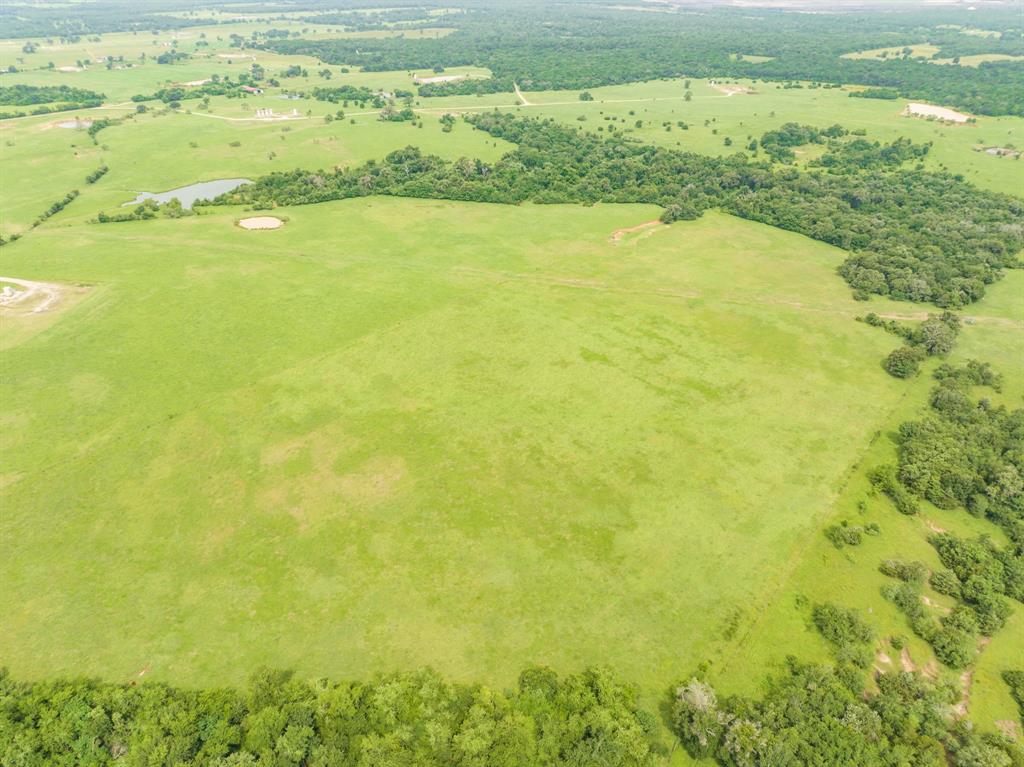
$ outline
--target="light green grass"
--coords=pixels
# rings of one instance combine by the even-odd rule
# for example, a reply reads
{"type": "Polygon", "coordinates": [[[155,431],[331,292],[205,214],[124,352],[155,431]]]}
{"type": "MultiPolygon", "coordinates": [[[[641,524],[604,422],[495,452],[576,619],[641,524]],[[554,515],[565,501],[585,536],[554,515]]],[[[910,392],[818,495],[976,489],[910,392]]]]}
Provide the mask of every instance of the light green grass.
{"type": "MultiPolygon", "coordinates": [[[[265,33],[271,29],[301,32],[302,39],[345,38],[373,38],[401,36],[408,38],[437,38],[452,33],[452,28],[439,27],[416,29],[387,29],[345,32],[337,25],[322,25],[291,20],[269,19],[261,21],[247,21],[191,27],[175,30],[163,30],[155,35],[150,31],[110,33],[83,36],[78,42],[62,42],[56,37],[50,43],[40,37],[0,40],[0,65],[4,68],[12,64],[21,69],[34,70],[44,67],[51,61],[57,66],[73,65],[77,60],[104,60],[107,56],[122,57],[134,63],[143,52],[149,58],[172,49],[172,44],[176,42],[178,51],[200,54],[224,52],[267,55],[260,51],[243,51],[231,47],[231,35],[237,35],[249,40],[254,32],[265,33]],[[22,49],[27,39],[39,46],[35,53],[25,53],[22,49]],[[196,42],[205,41],[208,45],[197,47],[196,42]]],[[[102,64],[93,64],[92,68],[102,68],[102,64]]]]}
{"type": "Polygon", "coordinates": [[[927,43],[920,43],[911,45],[880,48],[843,54],[840,58],[855,59],[869,59],[882,60],[888,58],[903,58],[905,49],[910,48],[910,58],[921,58],[930,59],[939,52],[940,47],[927,43]]]}
{"type": "Polygon", "coordinates": [[[17,674],[33,676],[75,671],[125,679],[147,666],[153,677],[191,683],[237,682],[257,663],[294,667],[303,674],[349,676],[428,664],[459,678],[509,682],[520,667],[535,660],[565,669],[606,662],[643,687],[647,701],[722,646],[731,615],[749,616],[781,565],[802,555],[850,464],[905,390],[876,365],[893,340],[849,319],[858,308],[832,272],[842,253],[793,234],[715,214],[610,244],[611,231],[655,217],[650,206],[512,207],[370,198],[287,210],[288,226],[276,232],[245,232],[232,225],[239,212],[111,226],[46,227],[3,251],[4,269],[20,276],[96,284],[96,292],[49,329],[6,351],[3,372],[3,503],[0,607],[8,617],[0,652],[17,674]]]}
{"type": "MultiPolygon", "coordinates": [[[[453,159],[465,156],[494,161],[513,146],[460,122],[447,134],[435,116],[425,116],[423,129],[408,123],[380,123],[376,111],[364,112],[343,121],[325,123],[322,117],[283,122],[258,122],[182,113],[144,114],[98,133],[98,147],[85,132],[47,126],[79,116],[90,119],[130,114],[130,110],[122,109],[39,116],[0,123],[7,167],[0,189],[0,233],[23,232],[40,213],[72,189],[78,188],[82,195],[51,223],[89,219],[102,209],[112,209],[135,198],[138,191],[159,192],[196,182],[221,178],[253,178],[266,173],[300,168],[325,169],[355,165],[411,144],[421,147],[423,151],[453,159]],[[111,169],[96,185],[85,185],[85,176],[103,163],[111,169]]],[[[252,99],[245,114],[252,116],[257,108],[269,106],[283,113],[306,104],[267,97],[252,99]]]]}
{"type": "MultiPolygon", "coordinates": [[[[940,510],[923,501],[921,517],[900,516],[888,500],[874,492],[865,474],[879,464],[896,460],[891,435],[900,423],[923,416],[928,392],[935,382],[926,373],[906,383],[904,395],[848,477],[829,510],[833,523],[847,518],[851,524],[879,523],[883,533],[878,537],[865,537],[862,546],[837,550],[820,533],[809,538],[803,555],[788,572],[784,569],[758,602],[757,618],[713,664],[712,673],[725,691],[756,693],[763,677],[749,674],[750,668],[781,669],[785,656],[799,646],[801,658],[825,661],[830,657],[826,645],[809,622],[810,604],[827,601],[858,608],[877,631],[881,649],[890,655],[893,664],[876,663],[880,669],[900,668],[898,655],[884,641],[895,634],[910,637],[909,651],[916,665],[939,667],[928,645],[913,635],[903,614],[881,597],[880,588],[890,580],[877,571],[881,561],[887,558],[924,561],[931,568],[941,567],[935,551],[926,540],[931,533],[926,521],[966,537],[985,534],[1005,544],[1002,530],[961,510],[940,510]]],[[[950,361],[959,364],[973,358],[991,362],[1007,379],[1002,394],[985,391],[983,395],[1010,407],[1020,407],[1024,398],[1024,308],[1020,290],[1024,273],[1016,271],[990,289],[988,297],[967,312],[977,319],[965,327],[950,361]]],[[[979,657],[970,691],[969,714],[984,730],[995,731],[997,721],[1017,719],[1016,706],[1000,676],[1003,669],[1024,667],[1024,614],[1017,605],[1014,617],[979,657]]],[[[907,305],[876,302],[875,310],[907,311],[907,305]]],[[[927,595],[937,604],[951,605],[950,601],[927,588],[927,595]]],[[[959,682],[959,674],[940,668],[941,676],[959,682]]]]}
{"type": "MultiPolygon", "coordinates": [[[[976,125],[946,126],[901,115],[907,102],[851,98],[845,89],[784,89],[776,84],[742,80],[737,85],[753,89],[756,93],[727,96],[710,86],[707,80],[691,81],[691,101],[685,102],[684,80],[663,80],[637,84],[590,89],[595,101],[579,102],[577,92],[526,93],[527,99],[537,106],[518,108],[521,114],[547,116],[594,131],[609,125],[645,142],[707,154],[724,155],[745,150],[746,144],[788,121],[824,127],[837,123],[851,130],[864,129],[869,140],[891,141],[904,136],[918,142],[934,143],[923,164],[930,170],[947,169],[984,188],[1019,195],[1024,194],[1024,166],[1006,159],[972,151],[977,144],[995,145],[1020,144],[1024,138],[1024,119],[1013,117],[978,117],[976,125]],[[673,130],[667,132],[661,124],[670,121],[673,130]],[[675,124],[680,121],[690,124],[686,131],[675,124]],[[732,138],[732,146],[725,146],[724,138],[732,138]],[[634,127],[637,120],[643,120],[642,128],[634,127]],[[620,118],[612,123],[604,117],[620,118]]],[[[799,156],[802,163],[814,155],[814,147],[804,149],[808,154],[799,156]]]]}
{"type": "MultiPolygon", "coordinates": [[[[1000,61],[1024,61],[1024,56],[1020,56],[1004,54],[975,54],[971,55],[960,56],[956,63],[962,66],[978,67],[982,63],[1000,61]]],[[[952,58],[945,59],[933,59],[930,63],[941,64],[955,64],[952,58]]]]}

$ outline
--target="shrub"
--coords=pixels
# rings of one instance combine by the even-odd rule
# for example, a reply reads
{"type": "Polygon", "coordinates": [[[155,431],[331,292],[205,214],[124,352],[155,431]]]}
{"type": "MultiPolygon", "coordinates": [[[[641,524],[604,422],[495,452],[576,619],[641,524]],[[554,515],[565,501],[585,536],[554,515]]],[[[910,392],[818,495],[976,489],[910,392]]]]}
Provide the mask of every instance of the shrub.
{"type": "Polygon", "coordinates": [[[908,378],[917,374],[921,363],[925,355],[918,347],[902,346],[892,351],[887,357],[884,363],[884,367],[889,374],[898,378],[908,378]]]}

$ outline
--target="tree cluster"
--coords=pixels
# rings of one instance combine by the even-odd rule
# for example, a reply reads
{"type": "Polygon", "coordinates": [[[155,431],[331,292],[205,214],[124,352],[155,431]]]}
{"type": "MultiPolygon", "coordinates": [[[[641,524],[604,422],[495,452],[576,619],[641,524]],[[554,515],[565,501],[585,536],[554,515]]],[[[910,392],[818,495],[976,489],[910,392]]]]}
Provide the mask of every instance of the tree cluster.
{"type": "Polygon", "coordinates": [[[1019,745],[991,733],[983,735],[950,721],[946,714],[958,695],[952,686],[932,684],[919,675],[900,671],[878,675],[876,694],[864,694],[861,677],[836,668],[799,663],[791,657],[784,672],[770,680],[765,696],[758,701],[736,696],[720,701],[711,685],[695,678],[677,688],[670,703],[673,729],[690,754],[697,758],[711,758],[724,767],[754,767],[758,765],[842,765],[850,767],[1009,767],[1023,759],[1019,745]]]}
{"type": "Polygon", "coordinates": [[[898,476],[902,485],[940,508],[949,509],[961,507],[978,516],[986,516],[1001,525],[1017,546],[1024,546],[1024,409],[1010,410],[1004,406],[995,406],[987,399],[974,400],[970,388],[978,378],[991,380],[991,371],[976,363],[965,375],[951,375],[943,368],[941,379],[930,395],[930,412],[922,419],[901,424],[898,434],[898,476]]]}
{"type": "Polygon", "coordinates": [[[58,102],[88,106],[99,105],[102,101],[105,95],[88,90],[65,85],[55,86],[44,86],[17,84],[8,86],[0,86],[0,105],[25,106],[58,102]]]}
{"type": "Polygon", "coordinates": [[[561,678],[545,668],[529,668],[520,675],[516,689],[504,693],[478,685],[454,684],[429,671],[382,676],[368,682],[302,681],[287,673],[264,671],[254,675],[247,690],[177,688],[162,684],[111,684],[82,678],[35,682],[17,681],[0,670],[0,763],[14,767],[125,765],[323,767],[392,765],[490,767],[573,766],[644,767],[654,762],[653,718],[638,709],[635,692],[604,671],[594,670],[561,678]]]}

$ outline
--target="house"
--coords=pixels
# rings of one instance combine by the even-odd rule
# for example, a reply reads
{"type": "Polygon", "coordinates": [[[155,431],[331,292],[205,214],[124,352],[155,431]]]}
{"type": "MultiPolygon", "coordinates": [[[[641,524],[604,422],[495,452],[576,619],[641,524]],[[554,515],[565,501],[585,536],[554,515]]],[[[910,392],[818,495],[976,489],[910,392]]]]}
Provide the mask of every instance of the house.
{"type": "Polygon", "coordinates": [[[251,94],[258,95],[263,94],[263,89],[256,87],[245,85],[241,89],[246,92],[251,94]]]}

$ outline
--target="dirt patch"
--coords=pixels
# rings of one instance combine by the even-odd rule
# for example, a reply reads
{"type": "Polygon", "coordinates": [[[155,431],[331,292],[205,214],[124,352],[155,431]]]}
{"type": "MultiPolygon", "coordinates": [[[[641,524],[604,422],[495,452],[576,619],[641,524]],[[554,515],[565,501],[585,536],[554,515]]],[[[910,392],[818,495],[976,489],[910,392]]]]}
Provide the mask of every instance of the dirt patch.
{"type": "Polygon", "coordinates": [[[284,221],[278,218],[269,216],[258,216],[239,220],[238,225],[242,228],[248,230],[263,230],[276,229],[280,228],[284,225],[284,221]]]}
{"type": "Polygon", "coordinates": [[[347,498],[362,504],[376,504],[393,495],[399,483],[407,474],[406,462],[399,456],[379,456],[366,462],[355,471],[341,476],[338,480],[339,486],[347,498]]]}
{"type": "Polygon", "coordinates": [[[989,146],[991,147],[975,147],[975,151],[983,152],[991,156],[1002,157],[1006,157],[1014,159],[1021,155],[1021,151],[1007,147],[989,146]]]}
{"type": "Polygon", "coordinates": [[[92,126],[94,121],[83,119],[63,120],[57,120],[39,125],[39,130],[49,130],[55,128],[74,130],[85,130],[92,126]]]}
{"type": "Polygon", "coordinates": [[[709,86],[718,92],[723,93],[726,97],[730,97],[734,95],[751,95],[757,93],[753,89],[743,86],[737,85],[721,84],[714,81],[710,81],[709,86]]]}
{"type": "Polygon", "coordinates": [[[442,75],[440,76],[414,77],[413,80],[414,84],[429,84],[462,81],[460,80],[468,79],[466,75],[442,75]]]}
{"type": "Polygon", "coordinates": [[[950,609],[940,604],[936,603],[926,595],[922,595],[921,600],[924,605],[944,615],[948,615],[951,611],[950,609]]]}
{"type": "Polygon", "coordinates": [[[615,230],[609,238],[610,243],[618,244],[626,235],[636,232],[647,230],[660,225],[661,220],[652,220],[630,227],[622,228],[615,230]]]}
{"type": "Polygon", "coordinates": [[[967,716],[970,700],[970,695],[974,672],[970,669],[963,671],[959,678],[961,690],[961,698],[952,708],[953,712],[960,718],[967,716]]]}
{"type": "Polygon", "coordinates": [[[920,117],[961,124],[967,123],[972,118],[968,115],[956,111],[951,109],[927,104],[910,102],[903,113],[910,116],[920,117]]]}
{"type": "Polygon", "coordinates": [[[1004,736],[1014,741],[1018,741],[1024,738],[1024,732],[1020,723],[1012,720],[997,720],[995,723],[996,726],[1004,736]]]}
{"type": "Polygon", "coordinates": [[[905,646],[900,653],[900,665],[903,671],[908,673],[912,673],[916,671],[917,667],[914,663],[909,653],[908,649],[905,646]]]}
{"type": "Polygon", "coordinates": [[[943,534],[948,531],[931,520],[925,519],[925,524],[928,529],[937,534],[943,534]]]}
{"type": "Polygon", "coordinates": [[[45,312],[53,308],[60,300],[65,288],[59,285],[7,277],[0,277],[0,309],[19,314],[37,314],[45,312]]]}

